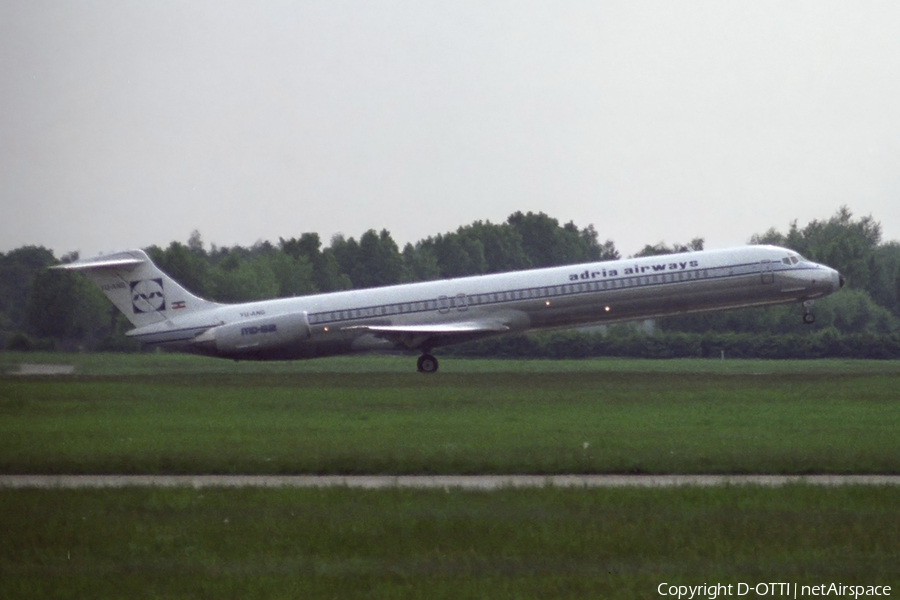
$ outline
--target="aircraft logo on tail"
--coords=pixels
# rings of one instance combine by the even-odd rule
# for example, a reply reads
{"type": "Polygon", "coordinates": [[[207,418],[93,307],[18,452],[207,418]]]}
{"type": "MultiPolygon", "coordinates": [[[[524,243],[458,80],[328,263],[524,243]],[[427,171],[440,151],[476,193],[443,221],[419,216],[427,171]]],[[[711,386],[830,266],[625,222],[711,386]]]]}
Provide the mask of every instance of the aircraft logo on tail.
{"type": "Polygon", "coordinates": [[[148,313],[164,311],[166,308],[162,279],[148,279],[130,282],[133,308],[135,314],[148,313]]]}

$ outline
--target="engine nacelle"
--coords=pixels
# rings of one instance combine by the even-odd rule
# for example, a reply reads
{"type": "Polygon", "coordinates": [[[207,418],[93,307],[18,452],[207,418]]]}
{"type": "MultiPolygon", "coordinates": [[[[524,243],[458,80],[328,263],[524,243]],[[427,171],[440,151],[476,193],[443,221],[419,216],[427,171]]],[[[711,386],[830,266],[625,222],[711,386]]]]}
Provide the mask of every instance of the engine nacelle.
{"type": "Polygon", "coordinates": [[[250,319],[215,327],[205,332],[193,340],[195,344],[214,348],[217,353],[226,354],[241,354],[264,350],[274,350],[302,343],[310,337],[310,332],[306,312],[250,319]]]}

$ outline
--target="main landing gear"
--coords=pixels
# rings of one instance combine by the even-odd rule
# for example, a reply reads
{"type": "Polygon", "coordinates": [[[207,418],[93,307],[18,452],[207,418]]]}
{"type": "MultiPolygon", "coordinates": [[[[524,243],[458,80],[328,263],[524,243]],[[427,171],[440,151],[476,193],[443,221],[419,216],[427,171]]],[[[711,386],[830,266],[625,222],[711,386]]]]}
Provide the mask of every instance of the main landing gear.
{"type": "Polygon", "coordinates": [[[810,309],[813,303],[811,300],[803,301],[804,312],[803,317],[803,322],[806,324],[811,324],[815,323],[815,315],[810,312],[810,309]]]}
{"type": "Polygon", "coordinates": [[[435,357],[427,353],[423,353],[417,360],[417,371],[423,373],[435,373],[438,369],[438,362],[435,357]]]}

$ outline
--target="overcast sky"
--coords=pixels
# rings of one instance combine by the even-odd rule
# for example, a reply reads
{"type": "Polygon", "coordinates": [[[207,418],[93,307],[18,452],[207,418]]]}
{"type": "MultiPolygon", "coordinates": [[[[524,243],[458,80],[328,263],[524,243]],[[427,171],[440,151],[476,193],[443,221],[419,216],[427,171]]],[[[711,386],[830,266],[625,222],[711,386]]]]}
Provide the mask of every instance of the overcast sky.
{"type": "Polygon", "coordinates": [[[744,244],[752,234],[828,218],[843,204],[882,223],[885,240],[900,240],[900,2],[771,1],[713,2],[337,1],[2,0],[0,15],[0,252],[31,243],[82,255],[184,240],[197,228],[207,244],[244,245],[317,231],[326,243],[337,232],[357,238],[368,229],[388,229],[400,245],[480,220],[502,222],[513,211],[540,211],[582,227],[592,224],[626,256],[647,244],[705,238],[708,249],[744,244]]]}

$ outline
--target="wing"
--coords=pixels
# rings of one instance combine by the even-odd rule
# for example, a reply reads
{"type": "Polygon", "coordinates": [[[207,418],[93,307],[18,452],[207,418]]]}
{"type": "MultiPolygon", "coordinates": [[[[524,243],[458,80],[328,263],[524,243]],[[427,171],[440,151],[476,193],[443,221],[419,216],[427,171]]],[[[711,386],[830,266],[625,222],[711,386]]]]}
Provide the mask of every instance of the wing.
{"type": "Polygon", "coordinates": [[[476,320],[469,321],[408,325],[363,325],[346,327],[341,330],[347,332],[369,333],[381,338],[391,341],[400,346],[411,349],[424,348],[460,343],[491,335],[495,335],[509,331],[510,327],[497,320],[476,320]]]}

